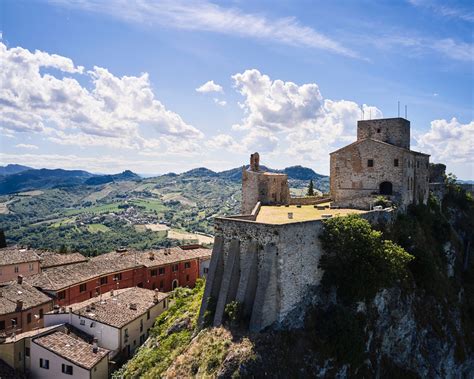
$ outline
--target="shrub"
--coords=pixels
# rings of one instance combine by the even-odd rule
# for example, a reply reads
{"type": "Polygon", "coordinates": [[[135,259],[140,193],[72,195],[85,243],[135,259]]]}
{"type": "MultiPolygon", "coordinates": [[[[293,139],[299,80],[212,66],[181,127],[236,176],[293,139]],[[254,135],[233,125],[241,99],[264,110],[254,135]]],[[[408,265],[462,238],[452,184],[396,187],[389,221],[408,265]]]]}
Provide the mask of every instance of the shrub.
{"type": "Polygon", "coordinates": [[[242,304],[237,301],[232,301],[225,306],[224,312],[226,317],[231,323],[235,323],[241,320],[241,305],[242,304]]]}
{"type": "Polygon", "coordinates": [[[400,246],[390,241],[383,240],[381,232],[373,230],[368,221],[355,215],[343,217],[338,217],[324,221],[324,229],[321,238],[322,246],[326,253],[321,259],[320,266],[325,272],[322,281],[323,286],[327,287],[336,286],[338,295],[344,302],[351,302],[373,298],[380,288],[391,286],[397,281],[404,281],[410,276],[406,265],[414,258],[400,246]]]}
{"type": "Polygon", "coordinates": [[[382,195],[378,195],[375,200],[373,205],[376,206],[381,206],[384,208],[386,208],[390,206],[390,201],[384,196],[382,195]]]}

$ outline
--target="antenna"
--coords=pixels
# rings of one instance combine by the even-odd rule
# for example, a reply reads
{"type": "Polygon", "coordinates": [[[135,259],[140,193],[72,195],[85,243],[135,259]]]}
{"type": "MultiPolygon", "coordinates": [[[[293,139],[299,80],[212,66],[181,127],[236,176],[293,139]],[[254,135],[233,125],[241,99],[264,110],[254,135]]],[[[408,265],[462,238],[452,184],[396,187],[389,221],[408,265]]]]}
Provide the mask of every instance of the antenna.
{"type": "Polygon", "coordinates": [[[369,120],[371,120],[371,108],[369,108],[369,120]]]}
{"type": "Polygon", "coordinates": [[[400,101],[398,101],[398,117],[400,117],[400,101]]]}
{"type": "Polygon", "coordinates": [[[405,119],[407,119],[407,105],[405,105],[405,119]]]}
{"type": "Polygon", "coordinates": [[[362,115],[362,120],[366,119],[365,118],[365,114],[363,106],[361,107],[362,115]]]}

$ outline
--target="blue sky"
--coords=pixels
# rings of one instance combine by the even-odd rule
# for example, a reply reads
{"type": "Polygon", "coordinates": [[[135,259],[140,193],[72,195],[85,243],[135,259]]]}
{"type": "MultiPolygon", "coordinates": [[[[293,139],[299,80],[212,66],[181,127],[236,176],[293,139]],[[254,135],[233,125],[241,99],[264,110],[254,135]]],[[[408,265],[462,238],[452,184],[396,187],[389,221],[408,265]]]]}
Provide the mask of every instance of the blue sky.
{"type": "Polygon", "coordinates": [[[98,172],[115,172],[129,168],[140,173],[181,172],[201,165],[220,171],[246,163],[251,152],[260,151],[262,163],[275,168],[301,164],[327,175],[330,152],[354,140],[357,118],[397,117],[397,101],[401,102],[401,115],[406,103],[412,126],[412,148],[432,154],[432,161],[445,162],[450,170],[463,179],[474,179],[473,52],[474,6],[469,2],[444,2],[433,0],[387,1],[224,1],[218,2],[198,1],[18,1],[4,0],[0,2],[1,58],[0,114],[1,163],[20,163],[38,167],[80,168],[98,172]]]}

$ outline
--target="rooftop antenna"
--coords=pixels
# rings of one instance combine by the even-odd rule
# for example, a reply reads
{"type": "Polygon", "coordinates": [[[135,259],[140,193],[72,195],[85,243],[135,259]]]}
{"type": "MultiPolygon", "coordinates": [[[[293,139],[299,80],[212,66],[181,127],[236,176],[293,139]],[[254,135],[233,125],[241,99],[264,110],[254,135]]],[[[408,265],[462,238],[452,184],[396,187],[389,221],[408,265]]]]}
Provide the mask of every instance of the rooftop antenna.
{"type": "Polygon", "coordinates": [[[365,114],[363,106],[361,107],[362,115],[362,120],[366,119],[365,118],[365,114]]]}
{"type": "Polygon", "coordinates": [[[398,117],[400,117],[400,101],[398,101],[398,117]]]}
{"type": "Polygon", "coordinates": [[[371,108],[369,108],[369,120],[371,120],[371,108]]]}
{"type": "Polygon", "coordinates": [[[405,105],[405,119],[407,119],[407,105],[405,105]]]}

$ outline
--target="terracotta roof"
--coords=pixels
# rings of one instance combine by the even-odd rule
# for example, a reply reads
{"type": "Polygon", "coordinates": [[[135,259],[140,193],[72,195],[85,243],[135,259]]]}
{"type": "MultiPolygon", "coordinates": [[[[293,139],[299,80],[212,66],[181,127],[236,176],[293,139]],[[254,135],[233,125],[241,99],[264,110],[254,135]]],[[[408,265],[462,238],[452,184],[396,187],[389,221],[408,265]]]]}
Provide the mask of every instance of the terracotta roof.
{"type": "Polygon", "coordinates": [[[104,324],[119,328],[124,326],[144,314],[150,309],[156,305],[155,298],[159,303],[170,295],[161,292],[135,287],[115,292],[114,296],[110,295],[106,297],[102,297],[102,302],[97,297],[75,305],[73,308],[73,313],[104,324]]]}
{"type": "Polygon", "coordinates": [[[153,249],[144,251],[130,250],[122,252],[113,252],[105,254],[92,258],[92,261],[97,262],[113,262],[118,259],[123,260],[127,260],[131,262],[136,262],[146,267],[151,267],[165,265],[200,258],[210,258],[212,251],[209,249],[201,247],[189,249],[190,248],[171,247],[173,248],[159,249],[153,249]]]}
{"type": "Polygon", "coordinates": [[[90,259],[89,261],[72,265],[52,267],[38,274],[25,278],[29,283],[44,290],[57,291],[101,276],[142,266],[149,267],[157,266],[200,258],[210,258],[212,251],[202,247],[191,249],[182,249],[178,247],[174,248],[142,251],[134,250],[107,253],[90,259]]]}
{"type": "Polygon", "coordinates": [[[7,284],[0,286],[0,291],[1,295],[0,300],[0,314],[7,314],[17,312],[17,300],[23,301],[21,310],[25,310],[51,301],[51,298],[46,295],[23,280],[23,284],[18,284],[17,281],[7,282],[7,284]]]}
{"type": "Polygon", "coordinates": [[[42,252],[40,255],[41,260],[40,265],[42,269],[46,269],[58,266],[74,264],[87,261],[86,257],[79,253],[73,253],[63,254],[51,252],[42,252]]]}
{"type": "Polygon", "coordinates": [[[373,139],[371,138],[367,138],[359,140],[358,140],[352,143],[341,148],[330,153],[330,155],[344,150],[348,148],[359,144],[364,142],[369,141],[381,144],[398,149],[402,150],[406,152],[412,153],[418,155],[429,156],[431,155],[415,151],[408,149],[395,145],[382,141],[373,139]]]}
{"type": "Polygon", "coordinates": [[[59,331],[57,331],[50,334],[44,335],[34,339],[33,342],[66,359],[77,365],[89,370],[93,368],[97,364],[109,353],[109,350],[101,348],[97,348],[97,352],[94,354],[92,345],[72,336],[59,331]]]}
{"type": "Polygon", "coordinates": [[[0,248],[0,266],[5,265],[9,265],[30,262],[37,261],[41,260],[38,254],[40,251],[31,249],[21,248],[17,246],[12,246],[10,247],[0,248]]]}

